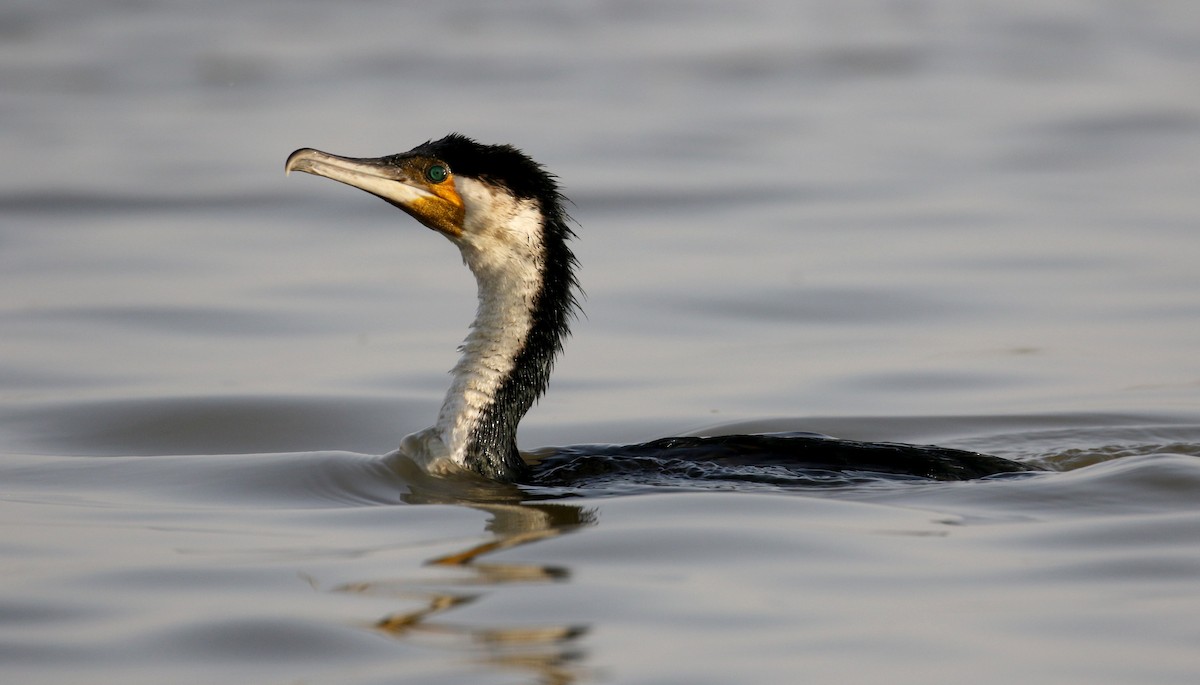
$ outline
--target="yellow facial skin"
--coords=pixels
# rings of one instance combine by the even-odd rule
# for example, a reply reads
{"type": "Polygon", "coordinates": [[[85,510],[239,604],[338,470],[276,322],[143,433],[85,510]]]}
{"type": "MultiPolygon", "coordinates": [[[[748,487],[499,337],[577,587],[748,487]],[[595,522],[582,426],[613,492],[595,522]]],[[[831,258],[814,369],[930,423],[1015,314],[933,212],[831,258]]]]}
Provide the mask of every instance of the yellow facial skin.
{"type": "Polygon", "coordinates": [[[336,156],[309,148],[303,148],[291,153],[285,165],[285,172],[298,171],[328,178],[363,190],[379,197],[400,208],[426,226],[456,240],[462,235],[465,212],[464,203],[455,186],[454,178],[448,166],[438,160],[426,157],[360,159],[336,156]]]}

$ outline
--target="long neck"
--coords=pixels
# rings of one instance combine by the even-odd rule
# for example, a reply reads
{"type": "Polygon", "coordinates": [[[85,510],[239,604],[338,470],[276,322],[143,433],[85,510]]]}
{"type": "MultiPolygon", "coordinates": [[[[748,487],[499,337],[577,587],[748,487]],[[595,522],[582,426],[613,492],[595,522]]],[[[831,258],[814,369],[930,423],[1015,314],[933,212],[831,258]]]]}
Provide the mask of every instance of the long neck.
{"type": "MultiPolygon", "coordinates": [[[[507,481],[518,479],[527,468],[518,451],[516,437],[519,422],[547,386],[555,357],[561,349],[574,308],[574,259],[562,238],[561,216],[554,211],[548,219],[556,224],[548,232],[542,224],[546,219],[537,203],[531,202],[507,218],[509,223],[536,222],[536,227],[522,226],[518,234],[536,237],[513,250],[499,250],[488,240],[460,243],[465,261],[474,273],[478,287],[478,311],[462,347],[462,356],[451,372],[453,379],[439,414],[436,429],[450,453],[452,461],[493,480],[507,481]]],[[[511,227],[499,227],[505,236],[511,227]]]]}

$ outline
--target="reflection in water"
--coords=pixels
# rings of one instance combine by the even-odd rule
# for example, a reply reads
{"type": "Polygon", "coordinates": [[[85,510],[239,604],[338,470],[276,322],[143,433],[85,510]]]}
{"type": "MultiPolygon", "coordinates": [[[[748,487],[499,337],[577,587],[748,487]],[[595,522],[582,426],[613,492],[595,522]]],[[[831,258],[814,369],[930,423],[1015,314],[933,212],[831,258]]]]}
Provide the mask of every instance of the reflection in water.
{"type": "Polygon", "coordinates": [[[515,583],[547,583],[568,581],[570,573],[566,567],[523,563],[488,563],[479,560],[492,553],[562,535],[595,523],[595,510],[557,503],[522,504],[515,488],[481,483],[480,489],[495,489],[493,502],[484,501],[481,490],[468,491],[469,499],[453,498],[447,488],[453,481],[430,482],[420,478],[404,501],[411,503],[461,504],[491,514],[485,528],[494,537],[457,552],[429,559],[427,565],[448,573],[424,579],[399,579],[344,584],[333,591],[385,596],[418,601],[417,609],[389,614],[373,624],[376,629],[394,638],[405,640],[432,640],[445,648],[467,652],[469,660],[487,668],[500,668],[530,673],[537,683],[562,684],[577,682],[581,673],[579,662],[583,655],[573,641],[587,631],[587,625],[515,625],[483,627],[443,620],[440,615],[484,598],[487,592],[463,592],[447,590],[447,586],[493,587],[515,583]]]}

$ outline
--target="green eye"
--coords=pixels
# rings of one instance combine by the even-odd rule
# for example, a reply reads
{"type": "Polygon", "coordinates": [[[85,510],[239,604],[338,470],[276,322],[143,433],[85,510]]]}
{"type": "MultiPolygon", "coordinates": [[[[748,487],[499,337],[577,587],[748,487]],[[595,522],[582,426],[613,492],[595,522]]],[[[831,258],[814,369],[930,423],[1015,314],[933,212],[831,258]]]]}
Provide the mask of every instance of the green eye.
{"type": "Polygon", "coordinates": [[[427,168],[425,175],[427,180],[433,183],[440,183],[446,180],[449,175],[449,171],[446,166],[439,164],[435,164],[427,168]]]}

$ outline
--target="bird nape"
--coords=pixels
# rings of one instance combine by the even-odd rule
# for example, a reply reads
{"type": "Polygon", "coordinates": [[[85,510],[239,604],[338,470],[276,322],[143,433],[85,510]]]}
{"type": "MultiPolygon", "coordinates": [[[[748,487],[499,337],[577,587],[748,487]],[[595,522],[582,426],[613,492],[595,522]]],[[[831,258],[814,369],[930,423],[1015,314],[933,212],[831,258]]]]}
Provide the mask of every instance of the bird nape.
{"type": "MultiPolygon", "coordinates": [[[[285,169],[322,176],[374,194],[455,243],[477,281],[479,306],[434,426],[404,438],[400,451],[432,474],[447,474],[464,470],[498,481],[537,482],[539,477],[573,472],[559,459],[546,459],[535,470],[522,458],[515,441],[520,420],[546,388],[551,372],[577,310],[576,260],[568,243],[573,238],[555,177],[521,151],[509,145],[485,145],[456,133],[403,153],[377,158],[348,158],[304,148],[288,156],[285,169]]],[[[704,464],[761,459],[775,467],[786,463],[800,469],[865,472],[948,480],[1036,470],[1029,465],[980,454],[937,447],[845,441],[804,434],[667,439],[641,445],[565,450],[578,468],[581,452],[601,453],[603,463],[622,469],[622,454],[629,456],[626,466],[647,457],[704,464]]]]}

